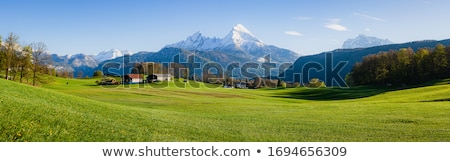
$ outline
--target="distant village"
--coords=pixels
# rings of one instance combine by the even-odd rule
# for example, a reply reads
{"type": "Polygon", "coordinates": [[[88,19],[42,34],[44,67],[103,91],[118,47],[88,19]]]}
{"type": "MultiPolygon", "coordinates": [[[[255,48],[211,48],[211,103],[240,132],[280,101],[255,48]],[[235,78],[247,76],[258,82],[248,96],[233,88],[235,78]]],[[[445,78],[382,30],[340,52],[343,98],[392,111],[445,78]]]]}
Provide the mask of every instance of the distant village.
{"type": "Polygon", "coordinates": [[[174,78],[174,75],[170,74],[151,74],[146,76],[143,74],[126,74],[120,77],[120,81],[113,77],[104,77],[99,81],[95,81],[99,85],[107,85],[130,84],[148,84],[160,82],[169,82],[174,81],[187,82],[192,81],[199,82],[203,82],[211,84],[220,84],[224,88],[252,89],[265,88],[291,88],[303,86],[312,87],[326,87],[325,83],[315,78],[311,80],[311,82],[307,84],[293,83],[287,83],[279,79],[273,78],[257,78],[249,79],[233,77],[230,77],[226,79],[212,79],[212,81],[203,81],[199,79],[194,77],[190,77],[189,79],[179,78],[174,78]]]}

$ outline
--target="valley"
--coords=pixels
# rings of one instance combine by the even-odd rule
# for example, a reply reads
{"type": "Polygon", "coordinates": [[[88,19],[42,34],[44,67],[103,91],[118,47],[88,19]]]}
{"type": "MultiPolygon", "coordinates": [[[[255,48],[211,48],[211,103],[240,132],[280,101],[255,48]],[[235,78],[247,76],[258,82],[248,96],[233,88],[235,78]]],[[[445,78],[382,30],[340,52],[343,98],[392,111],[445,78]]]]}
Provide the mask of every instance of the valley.
{"type": "Polygon", "coordinates": [[[170,83],[168,87],[130,85],[127,89],[123,86],[115,87],[107,87],[96,86],[93,79],[73,79],[55,78],[54,81],[41,87],[34,87],[4,80],[0,80],[2,87],[0,95],[0,141],[7,141],[207,141],[277,141],[281,142],[294,141],[385,141],[449,141],[450,133],[450,107],[447,100],[450,90],[449,80],[441,80],[426,85],[401,89],[381,87],[354,87],[347,89],[324,88],[320,89],[293,88],[283,89],[259,89],[255,90],[243,89],[207,88],[202,84],[202,88],[179,88],[170,83]]]}

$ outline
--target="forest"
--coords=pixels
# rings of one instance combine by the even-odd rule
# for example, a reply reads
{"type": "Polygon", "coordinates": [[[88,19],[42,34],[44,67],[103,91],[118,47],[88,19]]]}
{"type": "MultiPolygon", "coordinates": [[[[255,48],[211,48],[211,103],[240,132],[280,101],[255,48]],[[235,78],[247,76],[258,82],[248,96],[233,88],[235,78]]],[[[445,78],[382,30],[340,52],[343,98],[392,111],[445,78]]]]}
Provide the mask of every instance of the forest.
{"type": "Polygon", "coordinates": [[[439,43],[434,49],[430,48],[422,48],[416,51],[410,48],[405,48],[398,50],[393,50],[385,52],[381,52],[364,57],[362,61],[357,63],[353,66],[352,70],[346,77],[346,82],[351,85],[411,85],[418,84],[437,79],[441,79],[450,78],[450,46],[445,46],[439,43]]]}

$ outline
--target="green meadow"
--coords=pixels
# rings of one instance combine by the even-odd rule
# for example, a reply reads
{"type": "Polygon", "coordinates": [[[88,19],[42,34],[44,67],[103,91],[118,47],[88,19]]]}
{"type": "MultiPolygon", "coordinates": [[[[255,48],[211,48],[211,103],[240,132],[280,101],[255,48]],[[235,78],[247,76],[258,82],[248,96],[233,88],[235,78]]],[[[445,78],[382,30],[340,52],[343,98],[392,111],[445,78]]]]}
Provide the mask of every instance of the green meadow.
{"type": "MultiPolygon", "coordinates": [[[[120,86],[97,86],[94,79],[70,79],[57,78],[39,88],[0,79],[0,141],[220,141],[338,141],[450,141],[450,80],[441,80],[414,87],[393,88],[385,87],[353,87],[345,89],[335,88],[308,89],[304,88],[272,89],[240,89],[208,88],[202,83],[200,88],[189,87],[179,88],[172,83],[120,86]]],[[[180,86],[186,84],[179,81],[180,86]]]]}

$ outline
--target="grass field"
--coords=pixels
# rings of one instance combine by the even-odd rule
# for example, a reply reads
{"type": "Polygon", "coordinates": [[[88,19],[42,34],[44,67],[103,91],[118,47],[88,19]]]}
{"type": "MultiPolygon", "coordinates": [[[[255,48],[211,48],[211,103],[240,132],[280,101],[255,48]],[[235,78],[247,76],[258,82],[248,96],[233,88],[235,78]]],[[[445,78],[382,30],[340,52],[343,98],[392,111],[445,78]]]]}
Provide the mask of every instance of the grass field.
{"type": "Polygon", "coordinates": [[[137,85],[104,88],[96,85],[92,79],[83,80],[55,78],[54,82],[46,84],[41,87],[33,87],[0,79],[0,141],[450,141],[450,88],[449,79],[413,88],[398,89],[382,87],[354,87],[347,89],[307,89],[303,88],[281,89],[261,89],[255,90],[214,88],[177,88],[172,83],[164,89],[162,85],[137,85]]]}

